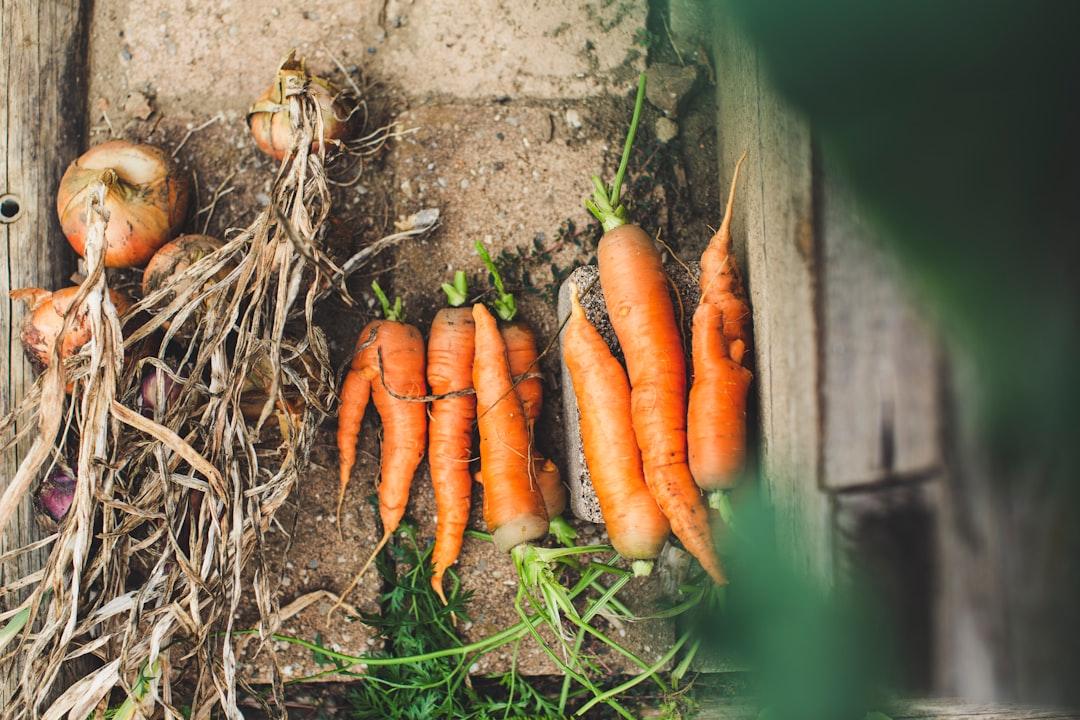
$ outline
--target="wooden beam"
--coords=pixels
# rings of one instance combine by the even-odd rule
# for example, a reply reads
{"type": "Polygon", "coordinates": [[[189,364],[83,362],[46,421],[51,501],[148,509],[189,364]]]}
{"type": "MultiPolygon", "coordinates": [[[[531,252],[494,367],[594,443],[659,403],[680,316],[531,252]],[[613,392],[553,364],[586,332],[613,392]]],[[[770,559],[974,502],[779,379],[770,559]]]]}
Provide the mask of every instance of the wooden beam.
{"type": "Polygon", "coordinates": [[[940,346],[910,288],[905,286],[901,266],[878,242],[877,231],[866,221],[861,205],[842,177],[824,157],[819,184],[820,269],[823,451],[823,484],[831,490],[940,475],[943,461],[940,439],[940,346]]]}
{"type": "Polygon", "coordinates": [[[818,405],[818,353],[811,136],[807,123],[788,108],[764,81],[755,50],[728,19],[717,18],[714,51],[718,92],[718,143],[723,192],[726,200],[727,181],[739,156],[748,150],[733,219],[733,239],[746,271],[754,317],[754,366],[763,477],[776,512],[780,546],[789,550],[798,566],[828,582],[831,577],[829,500],[820,487],[821,422],[818,405]]]}
{"type": "MultiPolygon", "coordinates": [[[[75,257],[61,233],[55,210],[56,189],[64,169],[78,154],[85,134],[87,45],[90,0],[50,0],[43,2],[0,0],[0,96],[5,104],[0,116],[0,344],[0,413],[11,410],[34,380],[31,369],[24,358],[17,331],[25,314],[22,307],[8,298],[10,289],[31,286],[54,288],[69,284],[75,257]]],[[[0,540],[0,554],[40,536],[28,498],[0,540]]],[[[43,555],[25,555],[0,567],[0,585],[41,565],[43,555]]],[[[0,458],[0,490],[14,474],[21,453],[17,452],[0,458]]],[[[7,703],[12,673],[10,668],[0,678],[0,708],[7,703]]],[[[0,607],[13,600],[2,598],[0,607]]]]}

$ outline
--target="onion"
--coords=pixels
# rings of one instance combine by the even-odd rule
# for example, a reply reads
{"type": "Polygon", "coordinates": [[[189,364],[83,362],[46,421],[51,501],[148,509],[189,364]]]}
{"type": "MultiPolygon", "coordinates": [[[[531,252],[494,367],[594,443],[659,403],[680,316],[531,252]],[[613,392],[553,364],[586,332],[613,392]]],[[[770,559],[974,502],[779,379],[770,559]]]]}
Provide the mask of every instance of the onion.
{"type": "Polygon", "coordinates": [[[156,250],[176,235],[186,215],[190,191],[187,179],[163,151],[153,146],[114,140],[93,147],[71,164],[61,180],[57,201],[57,209],[64,234],[77,253],[84,256],[87,227],[86,207],[88,192],[98,180],[105,183],[107,191],[104,205],[109,214],[104,262],[107,267],[126,267],[141,266],[153,256],[156,250]]]}
{"type": "Polygon", "coordinates": [[[142,409],[152,416],[157,407],[159,377],[161,386],[161,392],[164,399],[164,407],[166,407],[178,397],[181,389],[181,385],[167,373],[153,366],[144,376],[141,385],[141,391],[142,409]]]}
{"type": "MultiPolygon", "coordinates": [[[[214,237],[198,234],[189,234],[180,236],[162,246],[149,261],[143,273],[142,290],[144,297],[161,288],[171,286],[174,293],[185,289],[176,284],[175,278],[200,259],[223,247],[223,243],[214,237]]],[[[233,267],[228,263],[212,276],[212,280],[217,281],[226,277],[233,267]]],[[[192,323],[188,322],[185,326],[189,335],[192,323]]],[[[196,323],[199,318],[196,312],[196,323]]],[[[165,323],[165,327],[169,327],[169,323],[165,323]]]]}
{"type": "MultiPolygon", "coordinates": [[[[62,328],[65,313],[69,311],[79,290],[77,285],[52,292],[39,288],[27,288],[11,291],[10,297],[27,303],[29,311],[22,324],[20,336],[27,358],[38,372],[44,371],[51,361],[53,347],[62,328]]],[[[79,314],[61,341],[61,360],[66,359],[77,353],[91,338],[91,327],[84,308],[80,308],[79,314]]],[[[110,296],[118,314],[122,315],[131,307],[131,301],[126,295],[110,289],[110,296]]]]}
{"type": "MultiPolygon", "coordinates": [[[[241,388],[240,407],[243,416],[249,420],[258,420],[268,397],[273,383],[273,368],[266,354],[259,354],[255,358],[241,388]]],[[[299,413],[306,403],[297,388],[287,385],[280,388],[277,410],[285,410],[294,414],[299,413]]],[[[314,359],[309,351],[298,358],[305,372],[314,373],[314,359]]]]}
{"type": "MultiPolygon", "coordinates": [[[[328,142],[338,140],[346,136],[348,129],[347,112],[338,99],[338,91],[324,79],[308,74],[303,63],[295,60],[291,54],[280,67],[275,81],[250,108],[247,122],[258,148],[280,162],[292,147],[293,135],[291,113],[287,88],[304,86],[320,108],[323,121],[323,139],[328,142]]],[[[319,138],[314,138],[311,147],[312,152],[318,152],[320,145],[319,138]]]]}
{"type": "Polygon", "coordinates": [[[62,466],[57,466],[42,483],[35,496],[35,504],[39,510],[54,522],[58,522],[64,518],[73,503],[77,480],[74,472],[62,466]]]}

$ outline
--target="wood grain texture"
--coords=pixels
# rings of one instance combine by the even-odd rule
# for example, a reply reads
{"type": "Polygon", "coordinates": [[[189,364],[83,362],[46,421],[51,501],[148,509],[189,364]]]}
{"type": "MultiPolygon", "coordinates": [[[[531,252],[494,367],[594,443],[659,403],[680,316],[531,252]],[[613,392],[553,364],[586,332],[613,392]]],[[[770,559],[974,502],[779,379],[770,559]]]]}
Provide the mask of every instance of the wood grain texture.
{"type": "Polygon", "coordinates": [[[847,488],[908,477],[921,478],[939,471],[942,461],[939,424],[940,348],[911,289],[904,286],[900,265],[876,242],[876,231],[869,226],[854,195],[827,161],[819,178],[822,335],[823,484],[829,488],[847,488]]]}
{"type": "Polygon", "coordinates": [[[808,126],[787,107],[764,82],[755,51],[729,22],[718,22],[714,49],[718,91],[718,128],[721,177],[728,179],[740,154],[749,151],[733,216],[733,235],[736,252],[746,271],[754,317],[754,385],[759,407],[762,472],[776,514],[780,547],[789,548],[797,565],[825,581],[831,577],[829,502],[819,486],[821,424],[817,398],[818,364],[816,323],[811,138],[808,126]]]}
{"type": "MultiPolygon", "coordinates": [[[[33,381],[33,374],[23,355],[17,331],[24,314],[23,306],[8,299],[10,289],[31,286],[54,288],[69,284],[67,277],[74,268],[74,255],[61,234],[55,211],[55,192],[64,169],[77,154],[82,143],[86,113],[85,76],[89,0],[50,0],[43,2],[0,0],[0,96],[5,104],[0,116],[0,192],[16,201],[20,209],[15,221],[0,224],[0,379],[0,413],[10,411],[33,381]]],[[[29,497],[0,540],[0,554],[39,536],[29,497]]],[[[41,563],[43,555],[27,555],[0,568],[0,584],[22,576],[41,563]]],[[[14,474],[20,452],[0,459],[0,489],[14,474]]],[[[0,676],[0,707],[6,703],[9,675],[0,676]]]]}

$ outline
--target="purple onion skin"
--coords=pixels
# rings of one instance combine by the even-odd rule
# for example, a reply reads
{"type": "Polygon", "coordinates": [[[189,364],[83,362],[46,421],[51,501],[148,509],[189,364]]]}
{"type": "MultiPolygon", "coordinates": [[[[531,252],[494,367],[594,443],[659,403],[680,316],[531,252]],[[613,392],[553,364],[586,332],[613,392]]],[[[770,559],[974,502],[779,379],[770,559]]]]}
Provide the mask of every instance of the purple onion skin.
{"type": "Polygon", "coordinates": [[[67,514],[73,502],[77,481],[74,475],[65,470],[57,468],[42,482],[35,499],[39,510],[55,522],[61,521],[67,514]]]}
{"type": "Polygon", "coordinates": [[[179,395],[180,385],[168,375],[153,367],[144,377],[141,386],[141,393],[142,407],[145,413],[151,416],[157,408],[158,386],[158,376],[161,375],[161,381],[166,407],[179,395]]]}

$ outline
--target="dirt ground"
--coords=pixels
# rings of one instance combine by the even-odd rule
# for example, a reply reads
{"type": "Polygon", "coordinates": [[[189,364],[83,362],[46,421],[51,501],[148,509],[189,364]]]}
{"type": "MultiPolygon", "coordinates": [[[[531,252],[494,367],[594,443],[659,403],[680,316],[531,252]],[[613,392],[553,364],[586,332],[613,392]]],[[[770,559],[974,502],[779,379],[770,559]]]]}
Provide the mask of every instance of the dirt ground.
{"type": "MultiPolygon", "coordinates": [[[[368,298],[372,278],[403,298],[409,319],[425,330],[442,299],[438,287],[457,269],[465,269],[477,294],[489,288],[472,244],[483,239],[505,271],[525,319],[534,325],[544,345],[557,335],[555,299],[559,283],[573,268],[592,259],[599,230],[581,205],[593,173],[613,174],[632,107],[633,82],[648,62],[671,61],[656,44],[656,20],[643,0],[525,2],[474,0],[467,5],[449,0],[385,0],[381,2],[253,0],[158,0],[100,0],[94,4],[90,53],[91,144],[116,136],[155,143],[175,151],[178,162],[197,179],[199,211],[187,230],[220,235],[246,224],[266,200],[274,166],[251,143],[244,120],[247,107],[270,82],[279,60],[294,46],[318,70],[339,84],[356,83],[368,103],[368,129],[395,122],[403,134],[370,160],[356,183],[335,189],[330,243],[342,257],[389,232],[395,219],[432,206],[441,212],[441,226],[428,236],[402,244],[356,274],[349,283],[354,296],[368,298]]],[[[677,117],[673,139],[656,106],[647,106],[633,157],[631,179],[624,193],[637,220],[687,258],[700,253],[720,215],[715,146],[715,91],[704,66],[677,117]]],[[[337,466],[333,419],[327,422],[314,467],[271,537],[282,549],[278,584],[282,605],[315,590],[341,591],[380,533],[369,501],[377,471],[377,423],[368,419],[339,537],[333,514],[337,466]]],[[[492,546],[468,539],[459,569],[467,588],[477,591],[463,635],[474,639],[513,623],[513,568],[492,546]]],[[[282,630],[352,654],[371,650],[372,636],[361,624],[325,619],[326,602],[317,603],[285,622],[282,630]]],[[[537,445],[565,468],[557,352],[544,360],[545,405],[537,445]]],[[[330,301],[319,311],[339,367],[373,310],[330,301]]],[[[435,512],[426,465],[415,481],[411,517],[429,535],[435,512]]],[[[632,629],[634,646],[646,657],[656,657],[669,647],[673,629],[659,625],[632,629]]],[[[318,671],[311,653],[283,647],[279,660],[287,679],[318,671]]],[[[366,612],[377,608],[380,588],[374,573],[349,596],[349,602],[366,612]]],[[[555,667],[534,647],[522,647],[518,662],[525,674],[552,673],[555,667]]],[[[510,650],[485,658],[477,672],[506,670],[510,650]]],[[[266,662],[256,657],[247,668],[255,682],[268,678],[266,662]]],[[[648,598],[655,588],[634,593],[648,598]]]]}

